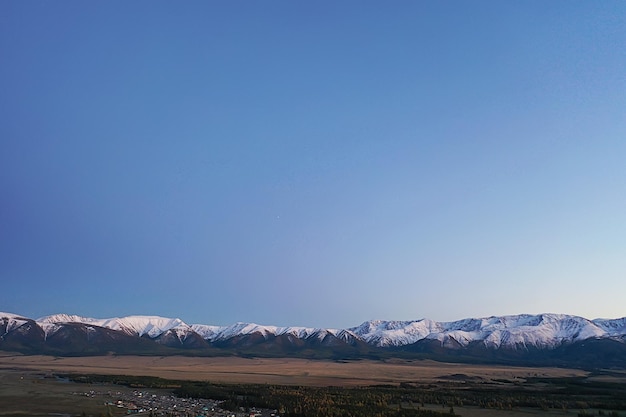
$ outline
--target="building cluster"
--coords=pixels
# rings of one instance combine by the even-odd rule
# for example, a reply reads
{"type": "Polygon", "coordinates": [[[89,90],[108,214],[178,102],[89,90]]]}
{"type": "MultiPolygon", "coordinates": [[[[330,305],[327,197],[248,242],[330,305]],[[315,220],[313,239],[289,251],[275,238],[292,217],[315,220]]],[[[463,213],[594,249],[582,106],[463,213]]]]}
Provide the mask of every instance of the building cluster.
{"type": "Polygon", "coordinates": [[[241,410],[236,412],[220,409],[219,401],[204,399],[181,398],[173,395],[166,395],[142,390],[124,391],[92,391],[78,392],[74,394],[92,397],[98,397],[102,398],[104,405],[110,409],[123,409],[127,415],[136,414],[153,417],[278,417],[274,410],[263,410],[259,409],[241,410]]]}

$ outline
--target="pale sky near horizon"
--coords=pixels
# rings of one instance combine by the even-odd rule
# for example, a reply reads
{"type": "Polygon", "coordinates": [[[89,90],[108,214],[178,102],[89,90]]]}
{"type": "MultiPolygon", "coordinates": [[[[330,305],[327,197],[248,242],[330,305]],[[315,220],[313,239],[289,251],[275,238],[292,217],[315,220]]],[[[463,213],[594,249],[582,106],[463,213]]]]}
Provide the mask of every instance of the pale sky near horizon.
{"type": "Polygon", "coordinates": [[[110,317],[134,314],[179,317],[189,323],[226,325],[241,321],[287,326],[350,327],[369,319],[411,320],[425,317],[443,321],[494,315],[551,312],[612,319],[626,314],[626,1],[407,1],[385,2],[358,1],[194,1],[176,2],[154,1],[0,1],[0,310],[35,317],[61,312],[93,317],[110,317]]]}

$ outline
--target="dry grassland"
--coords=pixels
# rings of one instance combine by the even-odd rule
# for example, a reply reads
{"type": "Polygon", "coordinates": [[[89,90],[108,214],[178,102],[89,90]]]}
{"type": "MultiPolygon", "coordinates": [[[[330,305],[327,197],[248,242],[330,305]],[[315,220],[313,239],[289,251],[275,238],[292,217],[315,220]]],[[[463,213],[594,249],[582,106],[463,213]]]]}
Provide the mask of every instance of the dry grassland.
{"type": "Polygon", "coordinates": [[[404,382],[430,382],[461,374],[464,378],[503,379],[512,380],[531,376],[562,377],[588,375],[585,371],[572,369],[519,367],[441,363],[432,361],[406,360],[374,361],[327,361],[319,360],[222,357],[218,358],[183,357],[106,356],[92,357],[61,357],[0,354],[0,369],[22,369],[42,372],[107,374],[112,375],[143,375],[182,380],[193,380],[229,383],[258,383],[318,386],[359,386],[381,384],[398,384],[404,382]]]}
{"type": "MultiPolygon", "coordinates": [[[[121,391],[131,391],[125,387],[100,384],[96,387],[86,384],[75,384],[59,381],[55,378],[34,372],[0,369],[0,417],[67,417],[76,416],[84,412],[92,416],[105,415],[108,409],[104,406],[101,398],[94,398],[74,393],[93,389],[116,392],[121,391]]],[[[125,409],[112,408],[113,416],[121,416],[125,414],[125,409]]]]}

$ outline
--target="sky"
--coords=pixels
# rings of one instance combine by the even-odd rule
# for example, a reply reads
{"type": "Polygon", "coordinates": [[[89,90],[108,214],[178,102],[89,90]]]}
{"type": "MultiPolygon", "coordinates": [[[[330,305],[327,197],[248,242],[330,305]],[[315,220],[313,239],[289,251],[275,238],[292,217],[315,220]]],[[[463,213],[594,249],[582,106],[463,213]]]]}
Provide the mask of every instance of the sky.
{"type": "Polygon", "coordinates": [[[142,315],[178,317],[189,323],[228,325],[241,321],[284,326],[351,328],[369,319],[450,321],[470,317],[549,312],[608,318],[626,317],[626,2],[620,1],[299,1],[25,1],[0,1],[0,310],[35,318],[60,312],[100,318],[142,315]]]}

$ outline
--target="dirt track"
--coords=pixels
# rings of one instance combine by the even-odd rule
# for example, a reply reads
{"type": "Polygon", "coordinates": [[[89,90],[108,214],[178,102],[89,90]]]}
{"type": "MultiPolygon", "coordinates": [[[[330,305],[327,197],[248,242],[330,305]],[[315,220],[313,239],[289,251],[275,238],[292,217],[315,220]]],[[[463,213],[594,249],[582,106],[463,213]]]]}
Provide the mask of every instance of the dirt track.
{"type": "Polygon", "coordinates": [[[260,383],[321,386],[326,385],[346,386],[351,385],[395,384],[403,382],[424,382],[433,381],[456,375],[475,378],[494,379],[512,379],[538,375],[555,377],[585,375],[585,371],[559,368],[534,368],[442,363],[431,361],[404,361],[396,360],[383,362],[366,360],[343,362],[296,359],[271,359],[261,358],[251,359],[231,357],[223,358],[122,356],[78,357],[25,356],[5,354],[0,354],[0,369],[26,369],[47,372],[87,373],[121,375],[145,375],[184,380],[203,380],[215,382],[260,383]]]}

